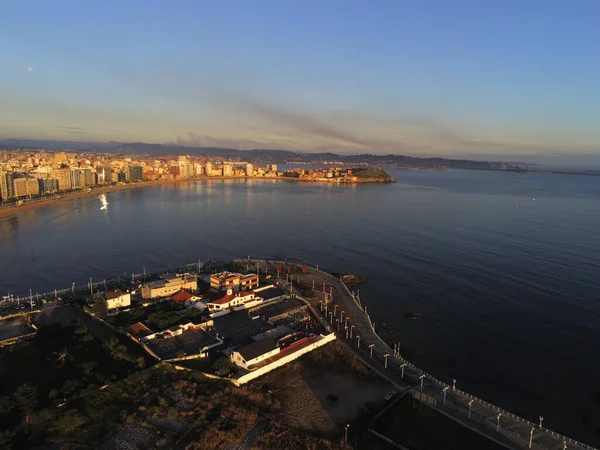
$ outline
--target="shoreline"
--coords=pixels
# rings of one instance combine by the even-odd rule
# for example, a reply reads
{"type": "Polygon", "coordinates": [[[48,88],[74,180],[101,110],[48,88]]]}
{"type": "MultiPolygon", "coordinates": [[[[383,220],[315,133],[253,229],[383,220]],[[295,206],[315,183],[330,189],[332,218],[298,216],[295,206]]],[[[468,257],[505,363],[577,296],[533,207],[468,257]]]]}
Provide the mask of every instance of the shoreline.
{"type": "Polygon", "coordinates": [[[342,185],[361,184],[390,184],[395,182],[388,182],[384,181],[378,182],[373,181],[343,182],[333,182],[317,180],[304,180],[296,178],[286,177],[258,177],[240,176],[222,177],[224,176],[210,177],[204,176],[199,178],[192,178],[176,180],[167,180],[149,181],[132,184],[119,185],[115,186],[99,187],[89,191],[80,191],[62,195],[58,198],[50,198],[31,203],[26,203],[20,206],[16,206],[0,208],[0,221],[24,214],[44,207],[64,203],[72,200],[96,196],[106,193],[138,188],[142,188],[166,185],[180,183],[192,182],[236,180],[282,181],[300,182],[307,183],[318,183],[342,185]]]}

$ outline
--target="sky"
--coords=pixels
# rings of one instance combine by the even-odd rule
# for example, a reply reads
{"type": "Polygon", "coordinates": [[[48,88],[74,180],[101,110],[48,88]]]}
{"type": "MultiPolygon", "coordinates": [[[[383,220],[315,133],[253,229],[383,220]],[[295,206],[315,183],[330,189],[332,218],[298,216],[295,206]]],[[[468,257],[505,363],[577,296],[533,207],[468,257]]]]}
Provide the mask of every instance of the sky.
{"type": "Polygon", "coordinates": [[[244,148],[282,148],[296,150],[485,157],[491,155],[595,156],[600,154],[600,3],[596,0],[410,0],[215,0],[102,0],[0,0],[0,138],[16,138],[167,143],[244,148]]]}

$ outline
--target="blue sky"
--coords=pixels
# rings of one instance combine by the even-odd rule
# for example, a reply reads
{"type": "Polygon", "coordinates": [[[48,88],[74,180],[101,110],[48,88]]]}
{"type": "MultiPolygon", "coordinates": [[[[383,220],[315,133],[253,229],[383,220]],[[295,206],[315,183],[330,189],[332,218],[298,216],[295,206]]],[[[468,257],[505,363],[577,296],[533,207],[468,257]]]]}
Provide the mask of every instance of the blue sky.
{"type": "Polygon", "coordinates": [[[0,136],[107,141],[177,142],[192,145],[281,148],[351,152],[361,151],[451,155],[524,154],[595,154],[600,152],[600,26],[600,2],[543,0],[336,1],[332,0],[177,1],[3,0],[0,5],[0,136]]]}

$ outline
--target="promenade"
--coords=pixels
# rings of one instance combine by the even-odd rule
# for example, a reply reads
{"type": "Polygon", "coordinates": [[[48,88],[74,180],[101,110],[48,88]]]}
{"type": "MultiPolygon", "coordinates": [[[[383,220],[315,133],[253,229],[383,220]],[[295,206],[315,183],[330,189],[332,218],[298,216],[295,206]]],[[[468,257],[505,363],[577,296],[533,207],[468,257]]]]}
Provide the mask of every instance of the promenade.
{"type": "MultiPolygon", "coordinates": [[[[286,284],[288,291],[300,295],[308,289],[314,289],[318,296],[312,298],[304,298],[319,312],[337,334],[337,339],[374,370],[397,386],[399,390],[408,390],[409,394],[455,421],[510,449],[564,450],[569,449],[596,450],[594,448],[543,427],[543,423],[532,423],[510,412],[460,390],[460,380],[441,381],[410,363],[378,336],[364,306],[360,302],[339,279],[317,268],[307,267],[306,274],[299,271],[288,276],[285,270],[279,273],[282,284],[286,284]]],[[[266,268],[271,274],[277,274],[277,267],[287,263],[268,261],[259,261],[258,266],[263,273],[266,268]]]]}

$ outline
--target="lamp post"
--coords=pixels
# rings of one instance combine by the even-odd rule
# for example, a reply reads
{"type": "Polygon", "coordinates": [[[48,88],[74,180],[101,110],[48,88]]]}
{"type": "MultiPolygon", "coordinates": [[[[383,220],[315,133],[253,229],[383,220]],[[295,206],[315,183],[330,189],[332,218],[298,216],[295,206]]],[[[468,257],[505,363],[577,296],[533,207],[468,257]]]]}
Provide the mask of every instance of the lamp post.
{"type": "Polygon", "coordinates": [[[348,423],[345,427],[345,435],[344,442],[345,446],[347,444],[348,436],[348,430],[350,426],[348,423]]]}
{"type": "Polygon", "coordinates": [[[453,391],[456,391],[456,381],[458,380],[454,379],[452,380],[453,382],[453,391]]]}
{"type": "Polygon", "coordinates": [[[345,319],[345,326],[347,329],[348,325],[348,316],[346,316],[345,319]]]}
{"type": "Polygon", "coordinates": [[[336,320],[337,324],[337,329],[339,333],[340,330],[340,320],[338,317],[336,320]]]}
{"type": "Polygon", "coordinates": [[[475,400],[470,400],[468,404],[469,406],[468,418],[470,419],[471,415],[472,405],[474,401],[475,400]]]}
{"type": "Polygon", "coordinates": [[[343,320],[344,318],[345,311],[341,311],[340,314],[340,319],[343,320]]]}
{"type": "Polygon", "coordinates": [[[334,316],[337,316],[337,311],[338,305],[336,305],[338,304],[334,305],[334,316]]]}
{"type": "Polygon", "coordinates": [[[532,442],[533,436],[535,429],[535,427],[532,427],[530,431],[530,436],[528,448],[531,448],[532,446],[532,442]]]}
{"type": "Polygon", "coordinates": [[[499,413],[497,416],[497,427],[496,432],[499,432],[500,418],[502,415],[502,413],[499,413]]]}
{"type": "Polygon", "coordinates": [[[334,322],[333,321],[333,312],[329,312],[330,319],[330,323],[334,322]]]}
{"type": "Polygon", "coordinates": [[[353,334],[354,325],[351,325],[350,330],[350,337],[352,340],[353,334]]]}
{"type": "Polygon", "coordinates": [[[373,348],[375,345],[376,344],[371,344],[369,345],[370,351],[370,357],[373,358],[373,348]]]}
{"type": "Polygon", "coordinates": [[[544,419],[544,417],[543,416],[539,416],[539,429],[542,430],[542,423],[544,419]]]}
{"type": "Polygon", "coordinates": [[[347,327],[345,328],[346,334],[346,340],[348,340],[349,334],[349,328],[347,327]]]}
{"type": "Polygon", "coordinates": [[[407,364],[405,363],[400,366],[401,370],[401,379],[405,378],[404,377],[404,368],[405,368],[407,364]]]}
{"type": "Polygon", "coordinates": [[[384,368],[387,369],[387,364],[389,355],[387,352],[384,356],[385,360],[384,368]]]}
{"type": "Polygon", "coordinates": [[[446,394],[449,387],[447,386],[443,388],[443,403],[445,406],[446,398],[446,394]]]}
{"type": "Polygon", "coordinates": [[[357,338],[357,347],[359,350],[360,346],[360,335],[358,335],[357,338]]]}
{"type": "Polygon", "coordinates": [[[424,374],[420,376],[419,375],[420,383],[420,387],[422,393],[424,386],[424,380],[425,376],[424,374]]]}

